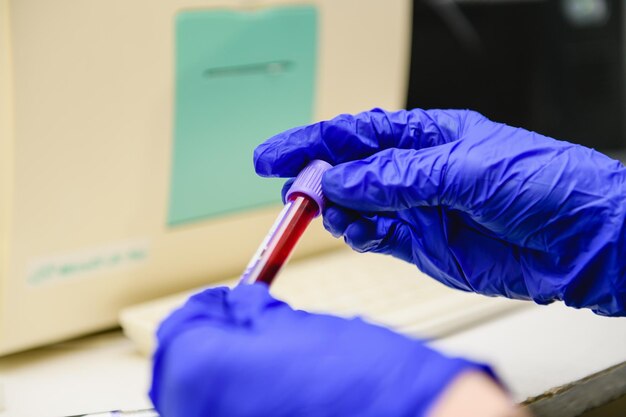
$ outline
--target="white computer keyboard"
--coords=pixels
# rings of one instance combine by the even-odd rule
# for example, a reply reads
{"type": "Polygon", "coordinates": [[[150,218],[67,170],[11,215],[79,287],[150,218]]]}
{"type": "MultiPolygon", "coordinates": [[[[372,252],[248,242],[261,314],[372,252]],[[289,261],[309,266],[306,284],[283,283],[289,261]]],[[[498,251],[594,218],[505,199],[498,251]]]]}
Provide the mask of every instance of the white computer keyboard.
{"type": "MultiPolygon", "coordinates": [[[[388,256],[372,254],[358,254],[346,249],[322,254],[287,264],[273,283],[271,291],[274,296],[289,303],[292,307],[313,312],[322,312],[347,317],[358,315],[371,322],[386,326],[406,334],[430,338],[442,336],[497,316],[504,312],[524,306],[524,302],[488,297],[466,293],[448,288],[423,274],[414,266],[388,256]]],[[[120,321],[126,335],[134,341],[140,351],[145,354],[152,352],[155,344],[155,332],[158,325],[169,313],[184,303],[189,296],[200,288],[127,308],[120,313],[120,321]]],[[[235,285],[236,278],[215,283],[210,286],[235,285]]]]}

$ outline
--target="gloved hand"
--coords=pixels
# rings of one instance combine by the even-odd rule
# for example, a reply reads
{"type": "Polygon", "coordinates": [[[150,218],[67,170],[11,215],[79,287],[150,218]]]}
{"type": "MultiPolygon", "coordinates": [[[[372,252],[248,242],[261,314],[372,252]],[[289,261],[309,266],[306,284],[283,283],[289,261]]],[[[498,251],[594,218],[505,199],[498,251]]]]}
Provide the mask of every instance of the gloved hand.
{"type": "Polygon", "coordinates": [[[466,371],[490,372],[488,368],[465,360],[448,358],[430,349],[420,342],[356,319],[350,320],[293,310],[287,304],[272,298],[264,284],[240,285],[233,290],[224,287],[207,290],[196,295],[164,322],[158,332],[159,345],[154,357],[153,379],[150,396],[161,417],[219,417],[270,416],[274,417],[375,416],[424,416],[437,397],[455,377],[466,371]]]}
{"type": "Polygon", "coordinates": [[[323,212],[325,226],[334,236],[342,236],[354,250],[389,254],[414,264],[422,271],[451,287],[486,294],[533,300],[542,305],[559,299],[574,307],[587,307],[602,315],[626,315],[626,231],[624,227],[626,208],[626,170],[622,164],[590,149],[491,121],[472,111],[415,110],[391,112],[376,109],[353,116],[344,114],[332,120],[290,130],[271,138],[256,149],[254,158],[257,173],[263,176],[293,177],[311,159],[322,159],[336,166],[325,173],[322,184],[325,195],[333,203],[323,212]]]}

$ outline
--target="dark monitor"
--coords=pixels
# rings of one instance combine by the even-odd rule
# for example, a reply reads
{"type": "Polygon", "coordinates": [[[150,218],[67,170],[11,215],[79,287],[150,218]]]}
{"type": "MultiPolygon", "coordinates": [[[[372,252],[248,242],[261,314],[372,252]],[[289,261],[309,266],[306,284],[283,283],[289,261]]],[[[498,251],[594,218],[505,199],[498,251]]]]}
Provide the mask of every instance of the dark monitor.
{"type": "Polygon", "coordinates": [[[476,110],[495,120],[537,131],[553,137],[579,143],[602,150],[626,148],[626,61],[624,43],[625,15],[623,1],[605,0],[526,0],[458,1],[414,0],[411,73],[406,107],[439,108],[467,108],[476,110]]]}

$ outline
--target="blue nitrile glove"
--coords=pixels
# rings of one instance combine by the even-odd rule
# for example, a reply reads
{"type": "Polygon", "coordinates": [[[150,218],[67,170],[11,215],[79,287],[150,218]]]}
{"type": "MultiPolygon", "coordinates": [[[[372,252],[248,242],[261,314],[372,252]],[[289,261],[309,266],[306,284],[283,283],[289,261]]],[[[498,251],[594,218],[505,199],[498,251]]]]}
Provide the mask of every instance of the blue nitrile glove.
{"type": "Polygon", "coordinates": [[[154,357],[151,398],[161,417],[221,417],[270,416],[274,417],[375,416],[419,417],[424,415],[437,397],[455,377],[466,371],[480,371],[492,375],[488,368],[465,360],[445,357],[417,341],[356,319],[346,319],[294,310],[284,303],[271,297],[265,284],[241,285],[233,290],[224,287],[207,290],[194,296],[164,322],[158,332],[158,348],[154,357]]]}
{"type": "Polygon", "coordinates": [[[533,300],[542,304],[559,299],[574,307],[587,307],[602,315],[626,315],[626,232],[624,225],[626,206],[626,170],[622,164],[590,149],[491,121],[473,111],[416,110],[391,112],[376,109],[353,116],[344,114],[334,119],[281,133],[259,146],[255,152],[255,167],[259,175],[293,177],[311,159],[322,159],[336,166],[323,176],[323,190],[332,203],[324,214],[324,225],[335,236],[343,235],[347,243],[356,250],[389,254],[414,264],[425,273],[454,288],[486,294],[533,300]]]}

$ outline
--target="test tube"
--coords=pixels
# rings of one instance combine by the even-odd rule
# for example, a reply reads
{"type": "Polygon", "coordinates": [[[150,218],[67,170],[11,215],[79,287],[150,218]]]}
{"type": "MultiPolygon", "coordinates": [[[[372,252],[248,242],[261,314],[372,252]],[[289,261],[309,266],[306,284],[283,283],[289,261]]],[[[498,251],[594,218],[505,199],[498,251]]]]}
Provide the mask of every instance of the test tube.
{"type": "Polygon", "coordinates": [[[270,285],[281,268],[287,261],[295,246],[307,227],[314,218],[320,215],[324,207],[325,199],[322,193],[321,182],[323,173],[332,166],[323,160],[314,160],[301,171],[285,196],[286,204],[248,265],[240,280],[240,284],[249,284],[260,282],[270,285]]]}

